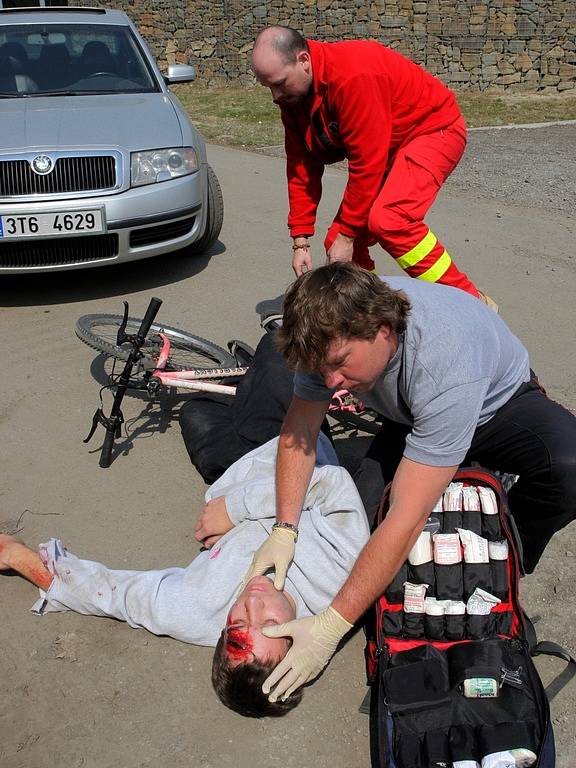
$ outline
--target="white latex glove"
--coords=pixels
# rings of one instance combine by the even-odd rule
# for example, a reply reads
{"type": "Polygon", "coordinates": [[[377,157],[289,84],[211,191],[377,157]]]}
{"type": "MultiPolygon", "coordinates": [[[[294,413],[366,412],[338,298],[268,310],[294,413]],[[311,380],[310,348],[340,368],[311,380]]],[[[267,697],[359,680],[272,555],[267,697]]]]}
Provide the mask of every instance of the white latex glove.
{"type": "Polygon", "coordinates": [[[244,589],[250,579],[263,574],[272,567],[275,569],[274,587],[278,590],[283,589],[287,571],[294,557],[296,540],[296,534],[289,529],[281,528],[273,528],[268,538],[254,554],[250,567],[243,580],[240,591],[244,589]]]}
{"type": "Polygon", "coordinates": [[[265,681],[261,690],[267,695],[275,684],[276,686],[268,699],[273,702],[280,698],[284,700],[295,690],[318,675],[330,660],[342,638],[353,626],[330,606],[318,615],[288,622],[278,626],[272,625],[262,627],[262,633],[271,638],[292,637],[293,644],[285,657],[276,667],[265,681]]]}

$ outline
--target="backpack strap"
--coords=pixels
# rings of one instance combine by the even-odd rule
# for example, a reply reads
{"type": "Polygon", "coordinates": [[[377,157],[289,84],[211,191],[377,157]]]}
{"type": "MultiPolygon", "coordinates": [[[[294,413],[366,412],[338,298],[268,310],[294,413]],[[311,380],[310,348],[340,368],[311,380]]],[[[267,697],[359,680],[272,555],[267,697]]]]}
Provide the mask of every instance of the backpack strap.
{"type": "Polygon", "coordinates": [[[557,657],[566,661],[568,666],[546,687],[545,692],[550,703],[555,697],[567,684],[576,674],[576,660],[563,647],[556,643],[549,641],[543,641],[536,644],[530,651],[532,656],[544,655],[557,657]]]}

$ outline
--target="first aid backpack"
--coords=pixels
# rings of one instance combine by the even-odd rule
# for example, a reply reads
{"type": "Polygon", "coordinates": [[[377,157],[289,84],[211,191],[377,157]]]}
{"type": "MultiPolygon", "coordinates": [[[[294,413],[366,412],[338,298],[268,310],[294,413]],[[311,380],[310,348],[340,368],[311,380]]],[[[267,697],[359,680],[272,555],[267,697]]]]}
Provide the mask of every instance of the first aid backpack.
{"type": "MultiPolygon", "coordinates": [[[[505,492],[498,478],[487,469],[461,467],[433,511],[408,558],[366,618],[366,659],[370,698],[371,768],[555,768],[555,750],[548,698],[531,657],[545,652],[569,661],[570,678],[576,669],[574,660],[556,643],[536,643],[535,631],[520,603],[521,550],[513,519],[509,514],[505,492]]],[[[380,505],[376,525],[385,518],[389,503],[389,486],[380,505]]]]}

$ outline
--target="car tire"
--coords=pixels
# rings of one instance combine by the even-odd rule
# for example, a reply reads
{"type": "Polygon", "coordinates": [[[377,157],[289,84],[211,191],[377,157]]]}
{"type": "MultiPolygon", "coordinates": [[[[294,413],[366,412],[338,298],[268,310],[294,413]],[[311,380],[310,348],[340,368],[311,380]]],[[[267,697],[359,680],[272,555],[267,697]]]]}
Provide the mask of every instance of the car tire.
{"type": "Polygon", "coordinates": [[[222,193],[220,185],[216,175],[211,166],[207,164],[208,195],[207,193],[207,214],[205,228],[203,233],[200,238],[190,245],[187,250],[187,253],[195,255],[201,254],[207,251],[217,240],[223,224],[224,206],[222,193]]]}

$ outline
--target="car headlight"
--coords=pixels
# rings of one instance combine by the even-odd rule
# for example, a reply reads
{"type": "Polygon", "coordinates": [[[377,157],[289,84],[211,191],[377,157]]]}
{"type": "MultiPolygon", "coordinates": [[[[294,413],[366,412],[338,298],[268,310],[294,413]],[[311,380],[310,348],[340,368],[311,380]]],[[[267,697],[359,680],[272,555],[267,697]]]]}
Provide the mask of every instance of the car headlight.
{"type": "Polygon", "coordinates": [[[131,186],[137,186],[166,181],[175,178],[191,174],[197,171],[199,167],[196,153],[194,149],[190,147],[151,150],[131,153],[131,186]]]}

